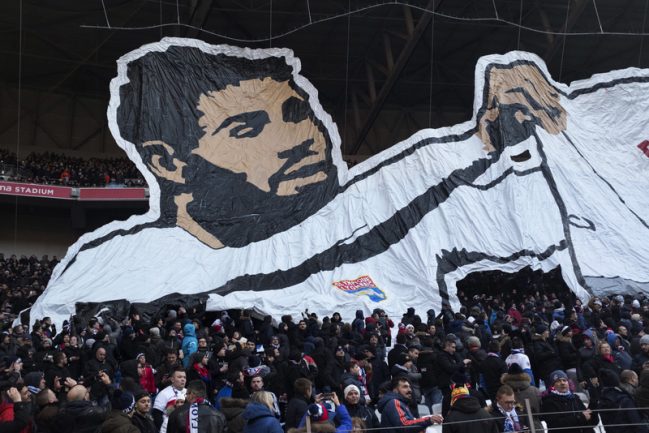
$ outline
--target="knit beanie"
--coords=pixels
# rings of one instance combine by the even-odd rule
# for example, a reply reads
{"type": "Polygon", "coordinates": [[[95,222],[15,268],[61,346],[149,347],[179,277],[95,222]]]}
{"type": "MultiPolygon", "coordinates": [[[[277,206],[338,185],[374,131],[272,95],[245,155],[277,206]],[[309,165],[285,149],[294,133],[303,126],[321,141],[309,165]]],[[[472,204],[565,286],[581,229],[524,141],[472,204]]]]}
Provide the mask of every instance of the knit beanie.
{"type": "Polygon", "coordinates": [[[133,395],[129,392],[123,391],[117,388],[114,392],[110,400],[112,409],[114,410],[118,410],[124,413],[130,413],[134,408],[135,404],[135,400],[133,395]]]}
{"type": "Polygon", "coordinates": [[[348,394],[352,391],[356,391],[360,396],[360,391],[358,387],[356,385],[352,384],[351,384],[344,388],[344,389],[343,393],[345,398],[346,398],[348,394]]]}

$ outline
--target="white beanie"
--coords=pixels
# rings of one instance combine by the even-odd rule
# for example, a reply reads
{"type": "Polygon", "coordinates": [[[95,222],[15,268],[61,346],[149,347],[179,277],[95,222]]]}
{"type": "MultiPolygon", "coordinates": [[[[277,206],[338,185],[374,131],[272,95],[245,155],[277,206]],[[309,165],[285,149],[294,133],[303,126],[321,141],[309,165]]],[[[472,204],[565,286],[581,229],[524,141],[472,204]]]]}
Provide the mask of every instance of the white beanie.
{"type": "Polygon", "coordinates": [[[360,395],[360,391],[358,387],[355,385],[351,384],[344,388],[344,392],[343,392],[345,399],[349,393],[354,390],[360,395]]]}

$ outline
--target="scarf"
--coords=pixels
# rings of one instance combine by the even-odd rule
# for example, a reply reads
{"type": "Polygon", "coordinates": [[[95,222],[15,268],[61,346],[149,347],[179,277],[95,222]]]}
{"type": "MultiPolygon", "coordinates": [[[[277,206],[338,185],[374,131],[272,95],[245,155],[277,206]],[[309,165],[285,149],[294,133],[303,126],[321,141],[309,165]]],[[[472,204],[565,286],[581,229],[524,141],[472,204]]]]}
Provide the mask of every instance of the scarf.
{"type": "Polygon", "coordinates": [[[207,368],[201,363],[196,363],[193,365],[193,369],[204,379],[209,377],[209,372],[207,368]]]}
{"type": "Polygon", "coordinates": [[[197,398],[195,402],[191,404],[189,409],[188,416],[188,420],[187,424],[186,433],[198,433],[198,429],[199,425],[198,426],[199,412],[199,404],[204,403],[205,399],[203,398],[197,398]]]}
{"type": "Polygon", "coordinates": [[[551,388],[550,391],[553,394],[565,397],[572,395],[572,392],[569,390],[565,392],[561,392],[555,389],[556,388],[551,388]]]}
{"type": "Polygon", "coordinates": [[[503,432],[517,432],[521,431],[521,427],[518,415],[514,407],[510,412],[505,411],[499,404],[498,406],[499,410],[503,413],[505,417],[504,428],[503,432]]]}
{"type": "Polygon", "coordinates": [[[602,358],[608,362],[610,363],[614,363],[614,357],[611,355],[602,355],[602,358]]]}

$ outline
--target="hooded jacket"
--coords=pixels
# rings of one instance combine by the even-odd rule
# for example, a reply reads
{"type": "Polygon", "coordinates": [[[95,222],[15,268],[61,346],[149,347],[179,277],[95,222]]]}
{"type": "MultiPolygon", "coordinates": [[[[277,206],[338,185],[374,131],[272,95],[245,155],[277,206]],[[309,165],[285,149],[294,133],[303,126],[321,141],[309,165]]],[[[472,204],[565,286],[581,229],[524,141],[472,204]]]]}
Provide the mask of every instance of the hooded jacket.
{"type": "Polygon", "coordinates": [[[529,375],[525,373],[517,374],[504,373],[501,378],[501,384],[510,386],[514,391],[516,401],[523,402],[527,399],[529,399],[531,408],[533,413],[539,413],[541,408],[541,394],[538,388],[531,385],[531,379],[529,375]]]}
{"type": "Polygon", "coordinates": [[[381,414],[381,428],[385,428],[384,433],[400,433],[419,432],[425,429],[433,423],[429,417],[419,418],[414,418],[408,406],[408,400],[398,393],[392,391],[385,394],[380,400],[378,404],[378,409],[381,414]],[[393,429],[388,428],[393,427],[393,429]]]}
{"type": "Polygon", "coordinates": [[[191,322],[183,326],[183,333],[184,337],[182,341],[182,346],[181,348],[184,354],[183,363],[184,368],[188,368],[190,364],[191,356],[194,353],[198,350],[198,341],[195,334],[195,327],[191,322]]]}
{"type": "Polygon", "coordinates": [[[243,431],[245,433],[255,433],[259,432],[270,433],[283,433],[283,430],[279,421],[270,408],[260,403],[250,402],[245,409],[242,416],[245,421],[245,425],[243,431]]]}
{"type": "Polygon", "coordinates": [[[243,413],[248,404],[248,401],[243,399],[229,398],[221,398],[220,405],[221,403],[221,411],[226,418],[228,426],[228,433],[243,433],[244,425],[243,413]]]}

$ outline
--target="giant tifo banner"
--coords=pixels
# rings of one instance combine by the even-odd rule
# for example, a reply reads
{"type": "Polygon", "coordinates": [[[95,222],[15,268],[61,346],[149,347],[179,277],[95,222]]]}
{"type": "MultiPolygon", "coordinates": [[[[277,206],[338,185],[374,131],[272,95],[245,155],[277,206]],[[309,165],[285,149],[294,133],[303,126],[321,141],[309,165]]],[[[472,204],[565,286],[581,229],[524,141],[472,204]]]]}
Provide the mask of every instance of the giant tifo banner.
{"type": "Polygon", "coordinates": [[[274,315],[310,310],[324,315],[336,310],[350,319],[356,309],[382,308],[396,317],[410,306],[459,308],[455,284],[473,271],[499,270],[512,273],[529,266],[546,271],[560,266],[565,283],[584,301],[592,294],[636,290],[649,291],[649,158],[644,144],[649,138],[649,70],[633,69],[614,71],[568,85],[554,81],[538,56],[522,52],[482,57],[476,65],[473,119],[451,127],[417,131],[410,137],[348,170],[341,157],[341,142],[337,127],[318,101],[318,92],[300,72],[300,62],[289,49],[251,49],[210,45],[196,40],[167,38],[124,55],[118,62],[118,75],[112,82],[108,118],[113,136],[145,176],[150,189],[150,211],[124,221],[114,222],[79,238],[55,270],[48,287],[30,311],[33,318],[49,315],[59,322],[84,306],[126,302],[145,308],[198,299],[210,310],[249,307],[274,315]]]}

